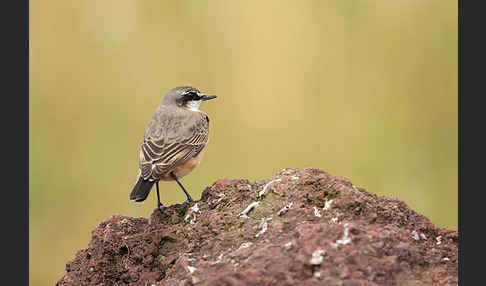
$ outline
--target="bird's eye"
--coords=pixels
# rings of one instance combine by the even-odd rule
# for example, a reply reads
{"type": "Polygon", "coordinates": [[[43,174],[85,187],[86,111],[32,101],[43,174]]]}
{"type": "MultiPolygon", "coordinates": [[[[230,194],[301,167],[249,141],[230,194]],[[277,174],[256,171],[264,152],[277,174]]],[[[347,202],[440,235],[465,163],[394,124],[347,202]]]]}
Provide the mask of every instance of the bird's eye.
{"type": "Polygon", "coordinates": [[[199,95],[195,92],[191,92],[193,91],[186,93],[185,96],[188,100],[195,100],[199,99],[199,95]]]}

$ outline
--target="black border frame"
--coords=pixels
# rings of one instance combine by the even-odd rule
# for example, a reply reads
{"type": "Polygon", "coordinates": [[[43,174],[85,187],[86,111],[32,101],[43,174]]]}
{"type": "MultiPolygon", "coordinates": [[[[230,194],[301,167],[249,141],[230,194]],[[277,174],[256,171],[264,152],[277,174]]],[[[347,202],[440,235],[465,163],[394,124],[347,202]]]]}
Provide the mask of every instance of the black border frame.
{"type": "Polygon", "coordinates": [[[3,215],[2,227],[4,231],[2,237],[3,242],[4,266],[1,272],[5,273],[2,283],[9,285],[29,285],[29,174],[29,160],[28,156],[29,148],[29,24],[29,0],[4,2],[2,8],[1,26],[3,30],[2,49],[3,60],[2,65],[3,72],[2,89],[3,94],[2,101],[2,129],[3,155],[8,155],[3,160],[4,166],[3,177],[1,214],[3,215]]]}

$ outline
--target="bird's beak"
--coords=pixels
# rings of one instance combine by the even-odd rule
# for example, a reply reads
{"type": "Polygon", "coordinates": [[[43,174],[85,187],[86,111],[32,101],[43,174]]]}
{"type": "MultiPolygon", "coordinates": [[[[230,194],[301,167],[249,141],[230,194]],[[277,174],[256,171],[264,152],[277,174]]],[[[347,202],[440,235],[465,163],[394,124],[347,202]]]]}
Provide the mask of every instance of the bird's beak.
{"type": "Polygon", "coordinates": [[[201,98],[201,100],[205,101],[213,99],[217,97],[216,95],[200,94],[201,98]]]}

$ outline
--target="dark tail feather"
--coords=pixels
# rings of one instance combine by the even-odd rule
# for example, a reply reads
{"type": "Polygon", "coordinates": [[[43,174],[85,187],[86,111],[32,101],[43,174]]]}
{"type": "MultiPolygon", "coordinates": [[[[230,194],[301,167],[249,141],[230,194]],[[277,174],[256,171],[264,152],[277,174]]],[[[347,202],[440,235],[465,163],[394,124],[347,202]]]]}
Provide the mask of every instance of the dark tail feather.
{"type": "Polygon", "coordinates": [[[133,200],[137,202],[141,202],[145,200],[150,192],[155,181],[144,180],[144,179],[140,176],[130,195],[130,200],[133,200]]]}

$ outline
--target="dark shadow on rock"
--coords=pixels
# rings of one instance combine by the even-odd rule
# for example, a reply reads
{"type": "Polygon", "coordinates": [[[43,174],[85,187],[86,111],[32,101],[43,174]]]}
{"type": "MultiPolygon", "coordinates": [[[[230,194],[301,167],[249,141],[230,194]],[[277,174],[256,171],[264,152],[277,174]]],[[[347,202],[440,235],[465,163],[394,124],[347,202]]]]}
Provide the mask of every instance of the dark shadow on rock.
{"type": "Polygon", "coordinates": [[[66,272],[57,285],[261,285],[458,285],[458,232],[437,228],[425,217],[413,211],[402,201],[373,194],[355,186],[346,177],[337,177],[318,169],[291,169],[283,170],[270,179],[255,181],[244,179],[222,179],[205,189],[200,200],[185,206],[179,204],[168,207],[162,212],[156,208],[149,219],[113,215],[102,221],[93,232],[88,248],[78,251],[73,260],[67,263],[66,272]]]}

